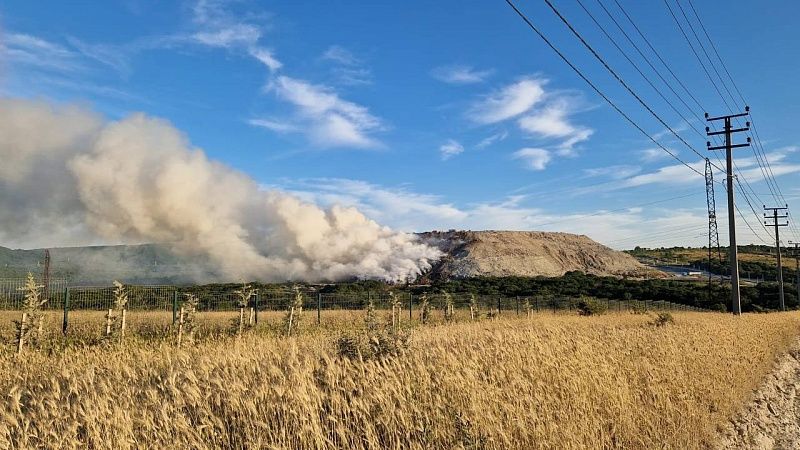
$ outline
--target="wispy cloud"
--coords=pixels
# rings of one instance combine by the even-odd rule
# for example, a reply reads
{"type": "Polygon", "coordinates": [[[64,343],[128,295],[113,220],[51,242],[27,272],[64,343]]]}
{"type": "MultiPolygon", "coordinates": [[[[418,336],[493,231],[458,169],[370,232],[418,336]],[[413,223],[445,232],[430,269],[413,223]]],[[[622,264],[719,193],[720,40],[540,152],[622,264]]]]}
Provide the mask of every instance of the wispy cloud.
{"type": "Polygon", "coordinates": [[[339,45],[332,45],[322,54],[321,59],[329,62],[333,64],[331,71],[332,75],[339,84],[351,86],[372,84],[372,73],[370,69],[364,66],[362,59],[357,57],[349,50],[339,45]]]}
{"type": "Polygon", "coordinates": [[[351,52],[342,46],[336,45],[332,45],[326,49],[322,56],[322,59],[332,61],[344,65],[357,65],[362,62],[351,52]]]}
{"type": "Polygon", "coordinates": [[[544,79],[532,78],[524,78],[493,92],[474,103],[468,111],[468,117],[475,122],[481,124],[487,124],[496,123],[516,117],[526,112],[544,99],[545,94],[544,85],[548,82],[544,79]]]}
{"type": "MultiPolygon", "coordinates": [[[[266,86],[266,90],[275,94],[278,98],[294,105],[296,130],[302,130],[312,142],[322,147],[376,148],[382,144],[370,135],[383,128],[381,120],[371,114],[366,107],[342,99],[332,88],[285,76],[278,76],[266,86]]],[[[272,121],[251,124],[259,126],[269,123],[268,129],[280,128],[280,131],[290,131],[290,128],[275,126],[280,122],[272,121]]]]}
{"type": "MultiPolygon", "coordinates": [[[[659,148],[648,148],[638,152],[640,160],[646,163],[656,162],[671,158],[663,149],[659,148]]],[[[670,151],[677,155],[679,151],[674,149],[670,149],[670,151]]]]}
{"type": "Polygon", "coordinates": [[[628,178],[637,174],[641,171],[641,167],[632,165],[612,165],[614,166],[601,167],[584,169],[584,174],[588,177],[609,177],[613,179],[621,179],[628,178]]]}
{"type": "Polygon", "coordinates": [[[439,149],[441,156],[442,160],[446,160],[452,158],[452,157],[462,153],[464,151],[464,147],[457,141],[452,139],[448,139],[445,143],[440,146],[439,149]]]}
{"type": "Polygon", "coordinates": [[[298,132],[299,128],[294,124],[287,121],[276,120],[272,119],[260,118],[262,119],[251,119],[246,122],[253,126],[264,128],[277,132],[282,133],[298,132]]]}
{"type": "Polygon", "coordinates": [[[111,68],[123,75],[128,75],[131,69],[128,55],[123,49],[117,46],[100,44],[91,44],[74,37],[68,37],[67,40],[71,46],[78,50],[84,56],[111,68]]]}
{"type": "Polygon", "coordinates": [[[504,130],[503,131],[493,134],[485,138],[478,142],[475,147],[479,149],[483,149],[493,145],[498,142],[505,140],[508,136],[508,132],[504,130]]]}
{"type": "Polygon", "coordinates": [[[493,74],[494,70],[490,69],[482,70],[475,69],[471,66],[461,65],[447,65],[435,68],[431,71],[431,75],[440,81],[451,84],[471,84],[484,82],[487,78],[493,74]]]}
{"type": "MultiPolygon", "coordinates": [[[[227,1],[201,0],[194,4],[192,20],[195,26],[196,30],[188,35],[188,40],[198,44],[216,48],[222,48],[235,51],[244,51],[274,72],[281,68],[282,64],[275,56],[272,50],[261,45],[260,41],[263,35],[263,26],[251,21],[246,17],[237,16],[227,9],[227,1]]],[[[177,36],[178,41],[185,39],[181,36],[177,36]]]]}
{"type": "Polygon", "coordinates": [[[544,170],[552,158],[550,152],[547,150],[539,148],[523,148],[513,153],[513,158],[523,160],[526,167],[532,170],[538,170],[536,171],[544,170]]]}
{"type": "MultiPolygon", "coordinates": [[[[653,134],[653,138],[656,140],[660,140],[665,137],[670,137],[674,136],[669,128],[665,128],[658,132],[653,134]]],[[[681,121],[681,122],[674,126],[670,127],[676,133],[680,133],[689,129],[690,125],[685,121],[681,121]]]]}
{"type": "Polygon", "coordinates": [[[8,33],[3,36],[2,46],[0,50],[7,60],[15,65],[32,67],[41,70],[60,73],[85,71],[87,67],[81,60],[80,55],[74,51],[64,46],[29,34],[8,33]]]}

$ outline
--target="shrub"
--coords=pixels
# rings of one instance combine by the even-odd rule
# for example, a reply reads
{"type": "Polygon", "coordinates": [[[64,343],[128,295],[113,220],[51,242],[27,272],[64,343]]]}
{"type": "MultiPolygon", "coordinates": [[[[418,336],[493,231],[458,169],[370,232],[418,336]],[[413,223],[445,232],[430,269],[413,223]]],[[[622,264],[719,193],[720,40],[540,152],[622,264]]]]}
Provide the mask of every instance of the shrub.
{"type": "Polygon", "coordinates": [[[16,340],[17,352],[20,353],[25,344],[34,345],[38,345],[41,343],[44,315],[40,308],[47,302],[47,298],[42,298],[40,290],[42,286],[37,284],[32,274],[29,272],[26,279],[25,285],[20,290],[24,292],[23,311],[22,317],[20,321],[15,321],[17,336],[16,340]]]}
{"type": "Polygon", "coordinates": [[[186,298],[181,309],[179,321],[178,338],[177,344],[179,348],[182,342],[193,343],[197,326],[196,319],[197,309],[199,302],[197,297],[190,293],[184,294],[186,298]]]}
{"type": "Polygon", "coordinates": [[[373,302],[369,301],[364,319],[365,325],[363,332],[344,334],[338,337],[335,343],[337,353],[340,357],[361,360],[381,359],[398,355],[407,348],[410,340],[410,333],[402,330],[394,323],[388,323],[382,329],[379,325],[375,312],[373,302]]]}
{"type": "Polygon", "coordinates": [[[470,296],[470,314],[471,320],[480,320],[481,316],[480,309],[476,296],[473,292],[470,296]]]}
{"type": "Polygon", "coordinates": [[[234,292],[237,296],[237,305],[239,308],[239,313],[238,317],[234,319],[233,325],[235,334],[240,337],[246,325],[245,316],[245,309],[248,305],[251,297],[256,294],[256,289],[248,284],[243,284],[242,287],[234,292]]]}
{"type": "Polygon", "coordinates": [[[444,298],[444,318],[446,322],[452,322],[454,318],[454,304],[453,299],[451,294],[445,291],[443,292],[444,298]]]}
{"type": "Polygon", "coordinates": [[[104,338],[108,343],[117,336],[120,340],[125,337],[126,325],[126,316],[128,301],[129,303],[128,293],[124,285],[120,282],[115,280],[113,283],[114,287],[114,304],[113,308],[108,310],[106,317],[106,326],[104,338]]]}
{"type": "Polygon", "coordinates": [[[665,326],[669,324],[674,324],[675,322],[674,318],[671,313],[667,312],[661,312],[657,314],[657,315],[650,324],[657,327],[661,327],[665,326]]]}
{"type": "Polygon", "coordinates": [[[607,305],[605,303],[592,298],[586,297],[582,297],[578,302],[577,306],[578,314],[582,316],[588,316],[597,315],[605,313],[607,309],[607,305]]]}
{"type": "Polygon", "coordinates": [[[646,306],[641,302],[637,301],[632,304],[630,309],[632,313],[638,315],[645,314],[647,313],[646,306]]]}
{"type": "Polygon", "coordinates": [[[420,301],[420,322],[423,324],[427,324],[429,320],[430,316],[430,305],[428,299],[427,294],[422,294],[420,301]]]}
{"type": "Polygon", "coordinates": [[[284,319],[284,324],[286,328],[286,337],[291,336],[292,330],[298,328],[302,314],[302,310],[304,297],[302,292],[300,290],[296,285],[294,288],[295,296],[284,319]]]}

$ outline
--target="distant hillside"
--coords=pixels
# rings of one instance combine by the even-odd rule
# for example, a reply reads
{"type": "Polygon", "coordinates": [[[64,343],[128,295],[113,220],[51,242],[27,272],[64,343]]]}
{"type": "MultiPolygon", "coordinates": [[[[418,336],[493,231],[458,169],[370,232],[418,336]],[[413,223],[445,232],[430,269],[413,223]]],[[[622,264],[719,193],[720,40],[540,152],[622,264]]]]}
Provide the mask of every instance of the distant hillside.
{"type": "MultiPolygon", "coordinates": [[[[728,263],[728,247],[721,247],[721,261],[716,251],[712,252],[712,261],[710,267],[708,263],[708,248],[679,247],[663,248],[637,248],[625,252],[645,262],[653,262],[657,264],[668,264],[689,265],[709,270],[713,273],[725,275],[730,274],[730,267],[728,263]]],[[[775,247],[760,245],[744,245],[738,247],[739,267],[740,276],[750,279],[773,281],[777,281],[777,259],[775,247]]],[[[794,280],[796,275],[796,268],[792,249],[782,247],[783,259],[783,271],[785,280],[794,280]]]]}
{"type": "MultiPolygon", "coordinates": [[[[51,259],[51,277],[68,279],[75,283],[84,284],[108,284],[111,280],[118,279],[128,282],[147,283],[186,283],[206,277],[213,279],[214,274],[203,268],[203,263],[195,258],[189,259],[178,255],[167,245],[144,244],[137,245],[99,246],[54,248],[50,249],[51,259]]],[[[0,247],[0,278],[19,277],[24,276],[27,272],[40,273],[43,269],[44,249],[16,250],[0,247]]]]}
{"type": "Polygon", "coordinates": [[[660,272],[645,267],[630,255],[610,249],[582,235],[554,232],[516,231],[449,231],[420,233],[423,240],[440,248],[447,255],[433,270],[433,277],[454,278],[465,278],[479,276],[560,276],[571,270],[597,275],[625,276],[638,278],[663,276],[660,272]]]}
{"type": "MultiPolygon", "coordinates": [[[[581,271],[588,274],[635,277],[661,277],[661,273],[645,267],[630,255],[612,250],[584,236],[562,233],[502,231],[450,231],[419,233],[421,240],[442,250],[446,255],[433,269],[430,275],[435,278],[465,278],[477,276],[560,276],[569,271],[581,271]]],[[[51,249],[51,276],[67,278],[77,284],[106,284],[115,279],[130,283],[180,283],[230,281],[221,279],[199,258],[181,256],[166,245],[133,245],[57,248],[51,249]]],[[[0,247],[0,278],[24,276],[28,271],[41,273],[44,250],[16,250],[0,247]]]]}

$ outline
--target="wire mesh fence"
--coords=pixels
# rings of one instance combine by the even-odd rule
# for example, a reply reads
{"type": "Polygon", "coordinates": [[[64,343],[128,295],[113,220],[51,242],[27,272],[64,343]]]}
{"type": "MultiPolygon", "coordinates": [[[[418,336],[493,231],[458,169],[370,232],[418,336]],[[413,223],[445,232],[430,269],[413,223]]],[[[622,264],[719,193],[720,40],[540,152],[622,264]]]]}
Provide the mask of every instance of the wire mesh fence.
{"type": "MultiPolygon", "coordinates": [[[[504,317],[537,313],[576,313],[586,299],[561,296],[523,296],[481,295],[465,293],[414,293],[407,291],[381,292],[331,293],[310,286],[294,289],[286,287],[265,287],[243,294],[240,286],[232,285],[183,287],[164,285],[124,285],[129,300],[125,308],[131,321],[154,333],[166,330],[177,321],[181,310],[190,294],[198,300],[197,311],[211,319],[235,320],[242,317],[251,324],[268,321],[276,322],[288,311],[300,295],[307,323],[324,325],[327,319],[358,321],[370,304],[379,314],[388,315],[390,311],[401,320],[412,322],[466,320],[484,317],[504,317]]],[[[40,287],[47,300],[43,306],[61,326],[62,332],[68,332],[71,318],[77,314],[102,320],[103,313],[115,307],[115,286],[69,286],[65,279],[50,279],[46,288],[40,287]]],[[[706,311],[700,308],[663,301],[591,299],[608,311],[706,311]]],[[[22,310],[25,279],[0,279],[0,311],[13,318],[13,312],[22,310]]]]}
{"type": "MultiPolygon", "coordinates": [[[[26,278],[0,278],[0,309],[5,310],[21,309],[25,296],[24,290],[26,282],[26,278]]],[[[40,279],[35,279],[36,284],[40,287],[40,292],[45,301],[41,308],[48,309],[54,309],[61,308],[63,303],[63,295],[68,285],[67,280],[62,278],[54,279],[51,278],[46,284],[40,279]]]]}

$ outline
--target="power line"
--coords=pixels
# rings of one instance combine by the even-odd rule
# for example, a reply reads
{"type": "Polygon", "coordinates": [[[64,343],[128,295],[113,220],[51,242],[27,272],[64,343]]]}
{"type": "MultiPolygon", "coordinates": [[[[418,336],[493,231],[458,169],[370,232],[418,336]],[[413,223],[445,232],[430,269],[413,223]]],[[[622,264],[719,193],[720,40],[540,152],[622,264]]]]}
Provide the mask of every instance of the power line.
{"type": "Polygon", "coordinates": [[[526,16],[515,5],[512,0],[504,0],[525,23],[582,79],[599,95],[632,125],[666,153],[697,174],[704,177],[704,174],[700,172],[665,147],[648,133],[624,112],[576,67],[526,16]]]}
{"type": "Polygon", "coordinates": [[[717,76],[720,80],[725,90],[735,105],[736,102],[735,99],[728,88],[726,83],[719,73],[715,65],[709,56],[704,46],[696,33],[695,28],[691,26],[691,23],[688,18],[679,0],[674,0],[680,10],[682,15],[686,21],[689,29],[695,38],[699,45],[703,53],[709,61],[712,69],[717,76]]]}
{"type": "Polygon", "coordinates": [[[685,40],[698,61],[710,82],[719,95],[725,105],[728,109],[728,113],[735,110],[729,104],[713,80],[705,65],[684,30],[676,15],[674,13],[667,0],[663,1],[669,11],[685,40]]]}
{"type": "MultiPolygon", "coordinates": [[[[758,165],[764,179],[775,200],[787,203],[784,198],[775,178],[756,128],[754,119],[750,116],[756,140],[753,150],[758,165]]],[[[725,80],[717,69],[715,64],[695,30],[680,0],[675,1],[687,25],[713,70],[719,79],[731,100],[737,103],[725,80]]],[[[741,91],[737,85],[709,34],[704,24],[692,2],[688,0],[693,13],[696,19],[734,89],[743,103],[747,103],[741,91]]],[[[701,65],[709,80],[725,104],[730,108],[724,96],[718,88],[690,40],[684,31],[682,26],[669,4],[667,0],[663,0],[666,6],[690,48],[701,65]]],[[[797,226],[792,222],[791,227],[793,233],[798,234],[797,226]]],[[[737,168],[737,172],[744,178],[745,182],[749,185],[742,171],[737,168]]]]}
{"type": "MultiPolygon", "coordinates": [[[[691,146],[687,141],[674,130],[632,89],[609,65],[599,54],[583,37],[549,0],[544,0],[549,7],[580,41],[619,83],[653,116],[679,140],[689,149],[700,157],[704,159],[706,158],[691,146]]],[[[705,177],[705,175],[694,169],[699,174],[705,177]]],[[[718,166],[717,170],[722,170],[718,166]]]]}
{"type": "MultiPolygon", "coordinates": [[[[755,120],[751,117],[756,145],[754,148],[754,154],[765,181],[775,200],[786,204],[788,203],[782,193],[773,172],[756,127],[755,120]]],[[[691,0],[688,0],[689,5],[710,45],[721,64],[723,69],[742,102],[747,103],[742,93],[720,55],[704,24],[691,0]]],[[[790,228],[795,237],[800,233],[794,221],[790,221],[790,228]]],[[[723,81],[723,84],[733,100],[733,96],[723,81]]],[[[676,2],[683,12],[680,2],[676,0],[676,2]]],[[[687,23],[690,22],[684,13],[687,23]]],[[[707,57],[711,62],[711,59],[706,52],[707,57]]],[[[712,61],[712,67],[716,69],[712,61]]],[[[695,33],[695,37],[700,41],[695,33]]],[[[722,79],[717,71],[717,75],[722,79]]]]}
{"type": "MultiPolygon", "coordinates": [[[[779,197],[781,201],[786,202],[776,180],[762,143],[754,120],[751,115],[750,121],[751,121],[756,139],[755,140],[757,145],[754,148],[754,153],[765,180],[775,200],[779,197]],[[775,189],[772,188],[773,184],[775,189]],[[759,156],[759,150],[761,154],[759,156]]],[[[724,61],[721,57],[717,48],[710,36],[692,1],[688,0],[690,7],[710,45],[721,64],[724,71],[743,103],[747,104],[742,93],[727,67],[724,61]]],[[[793,223],[793,232],[798,232],[797,227],[793,223]]],[[[687,23],[689,22],[684,13],[687,23]]],[[[680,3],[676,1],[680,8],[680,3]]],[[[732,96],[728,90],[728,94],[732,96]]],[[[714,66],[712,61],[712,68],[714,66]]]]}
{"type": "MultiPolygon", "coordinates": [[[[675,74],[669,66],[639,28],[625,9],[619,2],[618,0],[614,0],[615,3],[647,45],[672,76],[697,105],[700,109],[705,110],[700,104],[696,97],[692,93],[685,85],[675,74]]],[[[597,0],[601,7],[612,17],[613,17],[599,0],[597,0]]]]}
{"type": "MultiPolygon", "coordinates": [[[[666,79],[661,74],[661,73],[628,34],[622,26],[600,0],[596,0],[598,4],[617,28],[625,37],[630,44],[659,78],[692,114],[701,122],[704,121],[697,114],[683,99],[666,79]]],[[[688,89],[657,51],[636,24],[630,15],[618,1],[614,0],[618,7],[623,13],[649,47],[676,81],[682,86],[687,93],[701,109],[705,110],[694,95],[688,89]]],[[[578,2],[583,9],[601,29],[618,49],[638,71],[638,67],[630,60],[627,55],[616,43],[583,4],[580,0],[578,2]]],[[[724,164],[718,154],[713,155],[719,164],[719,166],[713,165],[718,171],[722,172],[721,168],[724,164]]],[[[685,122],[697,133],[701,136],[703,135],[687,121],[683,115],[678,113],[685,122]]],[[[639,71],[639,72],[648,82],[652,87],[650,80],[639,71]]],[[[728,189],[723,182],[718,182],[724,189],[728,189]]],[[[712,139],[719,143],[718,137],[713,135],[712,139]]],[[[672,103],[668,102],[675,109],[672,103]]]]}
{"type": "MultiPolygon", "coordinates": [[[[691,121],[689,120],[674,106],[642,71],[639,67],[628,55],[589,10],[585,6],[581,0],[577,0],[580,6],[614,46],[659,95],[681,118],[685,123],[693,129],[696,133],[702,137],[704,136],[701,132],[691,125],[691,121]]],[[[689,111],[694,112],[685,101],[665,79],[627,34],[612,15],[608,11],[598,0],[600,5],[634,48],[661,80],[689,111]]],[[[695,119],[701,120],[695,113],[695,119]]]]}

